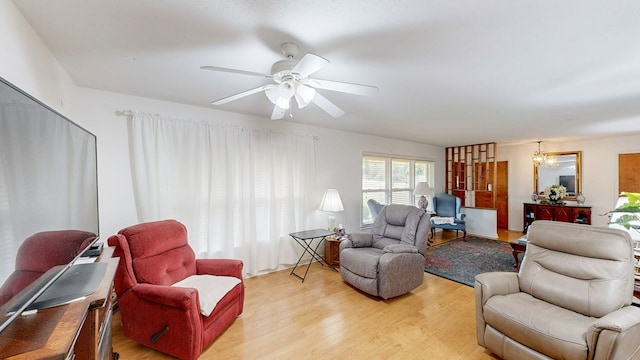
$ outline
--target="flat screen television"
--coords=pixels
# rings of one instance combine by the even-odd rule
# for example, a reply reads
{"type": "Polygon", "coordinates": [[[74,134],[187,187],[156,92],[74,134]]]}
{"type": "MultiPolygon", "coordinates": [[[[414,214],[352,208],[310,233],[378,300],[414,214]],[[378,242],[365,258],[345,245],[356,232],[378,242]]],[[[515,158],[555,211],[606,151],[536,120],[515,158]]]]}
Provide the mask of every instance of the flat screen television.
{"type": "MultiPolygon", "coordinates": [[[[35,234],[46,233],[66,234],[67,230],[90,232],[96,235],[90,242],[95,245],[99,236],[96,136],[4,79],[0,78],[0,287],[4,284],[14,271],[18,250],[24,241],[35,234]]],[[[21,303],[31,303],[54,282],[41,280],[31,283],[43,288],[33,292],[33,299],[20,299],[21,303]]],[[[47,275],[51,279],[56,279],[71,267],[69,263],[56,267],[60,273],[47,275]]],[[[0,332],[14,319],[0,313],[0,332]]],[[[5,305],[17,299],[14,295],[5,305]]]]}

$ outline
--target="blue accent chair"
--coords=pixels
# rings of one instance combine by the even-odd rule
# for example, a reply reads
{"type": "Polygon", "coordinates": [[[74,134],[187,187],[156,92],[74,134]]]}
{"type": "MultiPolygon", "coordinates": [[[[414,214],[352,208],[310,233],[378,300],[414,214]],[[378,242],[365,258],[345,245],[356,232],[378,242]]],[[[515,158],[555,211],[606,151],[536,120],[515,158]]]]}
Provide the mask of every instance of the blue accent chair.
{"type": "Polygon", "coordinates": [[[463,231],[463,240],[466,240],[466,225],[465,220],[466,214],[460,213],[461,203],[461,199],[453,195],[445,193],[435,195],[432,201],[435,214],[436,217],[454,217],[454,224],[435,224],[433,218],[431,218],[431,238],[433,238],[435,234],[435,229],[438,228],[445,230],[456,230],[456,236],[458,235],[458,231],[463,231]]]}
{"type": "Polygon", "coordinates": [[[368,207],[373,221],[375,221],[375,220],[377,216],[385,205],[380,203],[377,201],[373,199],[369,199],[367,202],[368,207]]]}

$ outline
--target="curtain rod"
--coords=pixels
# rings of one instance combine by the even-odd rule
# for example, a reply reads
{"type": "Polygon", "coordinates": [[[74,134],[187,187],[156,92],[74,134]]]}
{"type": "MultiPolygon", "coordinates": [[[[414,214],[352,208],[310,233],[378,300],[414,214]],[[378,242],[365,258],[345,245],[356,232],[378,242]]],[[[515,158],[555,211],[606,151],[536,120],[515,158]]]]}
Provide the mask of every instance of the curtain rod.
{"type": "Polygon", "coordinates": [[[160,116],[160,114],[156,113],[151,113],[141,112],[130,110],[118,110],[114,113],[118,116],[133,116],[138,113],[141,114],[152,115],[156,116],[160,116]]]}
{"type": "MultiPolygon", "coordinates": [[[[156,116],[162,116],[161,114],[155,113],[142,112],[130,110],[116,110],[115,112],[116,116],[133,116],[137,114],[142,114],[156,116]]],[[[320,140],[319,136],[310,134],[297,134],[298,135],[310,136],[316,141],[320,140]]],[[[249,127],[241,126],[229,124],[217,124],[224,126],[235,126],[246,129],[252,129],[249,127]]],[[[188,120],[190,119],[168,116],[174,119],[183,120],[188,120]]],[[[210,123],[206,120],[202,120],[201,123],[206,124],[210,123]]],[[[290,134],[296,134],[295,132],[290,132],[290,134]]],[[[274,130],[269,130],[272,131],[274,130]]]]}
{"type": "Polygon", "coordinates": [[[141,111],[127,110],[118,110],[116,111],[115,112],[116,116],[124,116],[129,117],[137,115],[142,115],[158,117],[163,117],[175,120],[190,120],[190,119],[177,116],[169,115],[164,115],[157,113],[153,113],[141,111]]]}
{"type": "Polygon", "coordinates": [[[134,114],[134,112],[130,110],[117,110],[116,112],[115,110],[115,115],[118,116],[133,116],[134,114]]]}

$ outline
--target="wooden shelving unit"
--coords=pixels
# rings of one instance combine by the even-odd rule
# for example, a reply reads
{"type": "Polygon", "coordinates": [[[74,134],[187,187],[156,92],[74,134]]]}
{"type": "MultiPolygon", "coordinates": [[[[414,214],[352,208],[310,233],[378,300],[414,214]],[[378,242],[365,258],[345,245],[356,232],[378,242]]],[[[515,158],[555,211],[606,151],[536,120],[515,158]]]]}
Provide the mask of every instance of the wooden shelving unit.
{"type": "Polygon", "coordinates": [[[462,206],[469,206],[472,200],[474,207],[491,208],[495,208],[496,198],[496,193],[494,188],[497,182],[496,159],[497,148],[495,143],[487,143],[483,144],[479,144],[450,147],[446,149],[446,192],[462,198],[462,206]],[[472,199],[467,199],[468,191],[475,195],[472,199]]]}

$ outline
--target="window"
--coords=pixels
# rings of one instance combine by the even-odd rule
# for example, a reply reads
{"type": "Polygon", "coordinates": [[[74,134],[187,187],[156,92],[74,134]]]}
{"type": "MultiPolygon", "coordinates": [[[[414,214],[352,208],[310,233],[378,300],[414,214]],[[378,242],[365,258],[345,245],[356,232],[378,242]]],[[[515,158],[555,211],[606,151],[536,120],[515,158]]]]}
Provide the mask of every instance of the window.
{"type": "Polygon", "coordinates": [[[363,155],[362,160],[362,214],[361,221],[363,226],[372,224],[373,220],[367,204],[368,199],[373,199],[383,204],[406,204],[417,205],[418,197],[413,195],[416,182],[428,182],[433,189],[434,161],[423,159],[401,158],[373,155],[363,155]]]}

